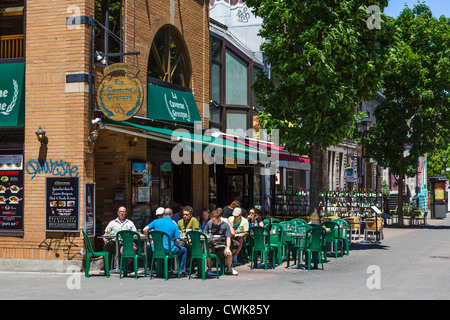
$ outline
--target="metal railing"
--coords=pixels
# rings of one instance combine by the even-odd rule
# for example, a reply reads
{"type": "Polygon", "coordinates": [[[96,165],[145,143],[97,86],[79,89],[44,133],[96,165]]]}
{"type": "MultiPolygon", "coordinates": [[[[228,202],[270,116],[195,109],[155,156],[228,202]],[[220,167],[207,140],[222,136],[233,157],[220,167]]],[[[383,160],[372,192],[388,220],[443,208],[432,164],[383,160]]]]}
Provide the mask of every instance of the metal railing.
{"type": "Polygon", "coordinates": [[[22,58],[24,57],[23,42],[24,37],[23,33],[18,35],[14,35],[0,36],[0,59],[22,58]]]}

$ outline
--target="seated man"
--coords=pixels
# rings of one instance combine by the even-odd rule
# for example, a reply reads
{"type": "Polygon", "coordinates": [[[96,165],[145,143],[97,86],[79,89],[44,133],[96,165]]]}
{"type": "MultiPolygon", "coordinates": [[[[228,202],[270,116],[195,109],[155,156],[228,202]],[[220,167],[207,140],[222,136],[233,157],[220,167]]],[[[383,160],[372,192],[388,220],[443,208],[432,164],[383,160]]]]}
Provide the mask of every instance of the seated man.
{"type": "Polygon", "coordinates": [[[198,220],[194,217],[192,216],[193,212],[193,208],[189,206],[186,206],[182,211],[182,219],[179,220],[177,224],[179,230],[183,230],[190,229],[196,231],[199,229],[199,224],[198,220]]]}
{"type": "MultiPolygon", "coordinates": [[[[233,243],[231,239],[231,231],[228,223],[221,219],[221,214],[217,210],[213,210],[210,215],[210,219],[206,225],[205,229],[203,230],[206,234],[210,233],[213,235],[220,235],[225,237],[225,241],[221,240],[211,241],[209,245],[211,253],[217,253],[219,259],[224,257],[226,260],[226,275],[236,275],[239,273],[231,268],[232,260],[232,252],[229,250],[233,243]]],[[[214,275],[211,271],[211,262],[209,258],[207,262],[208,269],[207,271],[208,275],[214,275]]],[[[234,246],[238,246],[238,243],[234,242],[234,246]]]]}
{"type": "MultiPolygon", "coordinates": [[[[125,230],[129,230],[137,232],[137,230],[133,222],[126,218],[127,214],[126,207],[122,206],[117,209],[117,219],[110,221],[105,229],[104,235],[116,235],[118,231],[125,230]]],[[[116,245],[115,238],[109,239],[104,238],[104,249],[102,250],[109,252],[110,260],[116,253],[116,245]]],[[[111,260],[110,263],[111,266],[111,260]]]]}
{"type": "Polygon", "coordinates": [[[228,218],[228,219],[231,224],[231,229],[232,239],[236,240],[240,245],[235,249],[233,249],[233,261],[237,264],[237,256],[243,246],[244,240],[248,233],[249,229],[249,224],[247,219],[242,216],[242,208],[238,207],[233,210],[232,216],[228,218]]]}
{"type": "MultiPolygon", "coordinates": [[[[148,224],[143,230],[143,232],[146,236],[150,230],[162,231],[169,234],[172,253],[177,254],[180,260],[180,275],[184,277],[186,276],[186,255],[187,249],[183,246],[179,245],[180,235],[177,227],[173,221],[170,217],[170,212],[163,210],[165,209],[161,207],[156,210],[157,219],[148,224]],[[177,239],[175,244],[174,239],[177,239]]],[[[164,248],[168,253],[168,244],[164,243],[164,248]]]]}

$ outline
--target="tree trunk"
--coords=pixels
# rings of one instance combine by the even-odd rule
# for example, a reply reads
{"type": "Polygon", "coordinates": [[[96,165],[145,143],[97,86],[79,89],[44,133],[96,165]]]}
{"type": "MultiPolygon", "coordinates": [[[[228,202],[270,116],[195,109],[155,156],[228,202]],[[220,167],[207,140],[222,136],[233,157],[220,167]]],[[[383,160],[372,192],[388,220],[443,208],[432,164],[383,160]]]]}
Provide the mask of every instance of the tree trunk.
{"type": "Polygon", "coordinates": [[[404,178],[404,174],[400,174],[399,176],[398,185],[398,206],[397,210],[398,218],[398,228],[402,228],[404,227],[403,214],[403,192],[404,178]]]}
{"type": "Polygon", "coordinates": [[[312,223],[316,224],[320,223],[319,217],[320,212],[319,203],[319,193],[321,185],[322,177],[322,148],[321,144],[311,143],[310,150],[310,163],[311,167],[310,176],[310,216],[312,223]]]}

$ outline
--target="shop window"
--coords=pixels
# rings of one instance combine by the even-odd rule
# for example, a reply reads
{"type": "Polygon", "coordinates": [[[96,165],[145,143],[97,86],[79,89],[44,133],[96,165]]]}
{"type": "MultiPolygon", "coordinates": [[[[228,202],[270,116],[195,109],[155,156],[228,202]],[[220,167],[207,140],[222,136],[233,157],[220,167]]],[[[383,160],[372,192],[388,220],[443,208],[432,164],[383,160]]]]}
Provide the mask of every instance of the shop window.
{"type": "Polygon", "coordinates": [[[222,60],[222,42],[217,39],[212,37],[211,42],[211,99],[219,103],[222,101],[221,96],[221,86],[222,80],[221,82],[222,60]]]}
{"type": "Polygon", "coordinates": [[[226,66],[225,70],[225,103],[231,105],[248,105],[247,93],[248,91],[248,84],[247,63],[230,51],[228,50],[226,51],[225,62],[226,66]]]}
{"type": "Polygon", "coordinates": [[[247,124],[247,113],[245,112],[227,111],[226,116],[227,129],[227,133],[244,137],[246,136],[247,124]]]}
{"type": "Polygon", "coordinates": [[[191,72],[188,54],[184,41],[178,31],[172,26],[168,25],[161,28],[156,34],[152,43],[151,48],[148,66],[148,76],[157,79],[185,87],[190,87],[191,76],[191,72]]]}
{"type": "MultiPolygon", "coordinates": [[[[124,0],[95,0],[95,19],[108,29],[111,32],[108,32],[103,28],[96,24],[95,27],[95,42],[94,46],[96,51],[101,51],[105,53],[122,53],[124,48],[122,44],[123,36],[123,14],[124,0]]],[[[108,57],[108,61],[112,63],[122,62],[122,57],[118,56],[119,57],[108,57]]]]}
{"type": "Polygon", "coordinates": [[[4,0],[0,2],[0,59],[15,59],[24,57],[24,0],[4,0]]]}

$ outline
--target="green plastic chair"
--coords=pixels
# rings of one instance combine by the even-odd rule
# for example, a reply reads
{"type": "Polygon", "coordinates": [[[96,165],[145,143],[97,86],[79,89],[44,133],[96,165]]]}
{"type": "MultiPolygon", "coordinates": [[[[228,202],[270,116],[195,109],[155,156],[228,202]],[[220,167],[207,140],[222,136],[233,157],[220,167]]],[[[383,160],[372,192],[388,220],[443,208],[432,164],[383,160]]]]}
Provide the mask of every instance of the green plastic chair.
{"type": "Polygon", "coordinates": [[[282,252],[284,244],[283,241],[283,229],[281,224],[279,223],[272,223],[272,228],[270,236],[270,242],[269,240],[270,247],[274,249],[274,254],[276,253],[277,254],[278,264],[281,265],[282,263],[282,252]]]}
{"type": "Polygon", "coordinates": [[[323,259],[322,255],[323,249],[323,241],[326,237],[327,232],[326,232],[325,228],[318,226],[320,227],[313,227],[307,231],[306,238],[306,247],[305,254],[307,259],[308,271],[312,270],[311,269],[311,259],[314,255],[314,267],[318,269],[318,263],[320,262],[322,266],[323,271],[323,259]]]}
{"type": "Polygon", "coordinates": [[[292,230],[293,233],[297,233],[305,235],[305,237],[303,240],[301,245],[297,242],[292,245],[288,247],[287,256],[287,267],[289,267],[291,254],[293,254],[294,260],[294,264],[297,264],[297,269],[299,269],[299,263],[297,263],[297,260],[300,261],[300,253],[301,251],[305,252],[307,247],[306,246],[307,242],[306,241],[306,237],[307,231],[314,227],[310,226],[312,225],[305,224],[303,225],[299,225],[295,226],[292,230]]]}
{"type": "Polygon", "coordinates": [[[242,240],[244,240],[243,243],[242,248],[238,255],[238,261],[244,264],[248,262],[248,256],[250,255],[251,249],[253,245],[253,239],[249,233],[247,233],[247,236],[242,240]]]}
{"type": "MultiPolygon", "coordinates": [[[[326,232],[326,244],[330,243],[334,243],[335,258],[338,258],[338,252],[337,245],[340,241],[339,236],[339,225],[333,221],[327,221],[322,223],[322,226],[330,229],[330,232],[326,232]]],[[[327,250],[325,246],[325,258],[327,255],[327,250]]],[[[341,246],[341,250],[342,252],[342,248],[341,246]]]]}
{"type": "Polygon", "coordinates": [[[168,271],[169,259],[176,259],[178,275],[178,278],[180,278],[180,262],[178,256],[172,252],[172,248],[170,240],[170,236],[166,233],[162,231],[150,231],[148,234],[149,244],[153,239],[153,253],[152,257],[150,275],[150,280],[152,278],[154,259],[157,259],[157,269],[159,275],[161,266],[159,262],[164,262],[164,278],[167,282],[168,278],[168,271]],[[168,253],[164,248],[164,240],[166,240],[168,244],[168,253]]]}
{"type": "MultiPolygon", "coordinates": [[[[264,220],[263,219],[263,223],[265,227],[269,225],[270,219],[268,218],[264,220]]],[[[280,223],[280,220],[276,218],[273,218],[272,223],[280,223]]]]}
{"type": "Polygon", "coordinates": [[[286,235],[285,233],[292,231],[293,227],[294,229],[295,224],[290,221],[284,221],[279,223],[282,227],[283,233],[283,238],[284,252],[286,253],[288,250],[289,246],[294,245],[294,239],[290,236],[286,235]]]}
{"type": "MultiPolygon", "coordinates": [[[[250,269],[253,269],[255,263],[257,266],[257,259],[256,261],[257,256],[255,256],[255,252],[261,252],[261,258],[264,263],[264,269],[267,270],[267,261],[269,252],[273,251],[273,249],[270,245],[269,228],[256,226],[251,228],[253,235],[254,242],[252,250],[252,255],[250,269]]],[[[273,266],[274,268],[274,261],[273,266]]]]}
{"type": "MultiPolygon", "coordinates": [[[[215,259],[218,264],[218,258],[216,254],[210,253],[209,249],[208,238],[206,234],[201,231],[187,231],[187,237],[190,247],[190,252],[191,256],[189,272],[189,279],[191,278],[191,274],[193,262],[196,261],[199,275],[201,271],[202,276],[202,280],[206,280],[205,262],[207,258],[215,259]]],[[[217,279],[219,279],[219,272],[218,267],[216,267],[217,279]]]]}
{"type": "Polygon", "coordinates": [[[336,219],[332,221],[340,226],[339,231],[338,239],[341,241],[341,257],[343,256],[344,252],[343,248],[345,248],[346,254],[348,257],[349,253],[349,247],[348,228],[348,224],[345,220],[341,219],[336,219]]]}
{"type": "Polygon", "coordinates": [[[125,277],[127,271],[123,271],[127,269],[127,263],[123,264],[124,259],[133,259],[134,263],[134,267],[135,279],[138,279],[138,259],[142,257],[144,264],[145,278],[147,275],[147,261],[145,253],[141,249],[141,241],[140,234],[137,232],[129,230],[122,230],[116,233],[116,241],[122,245],[123,251],[120,258],[120,268],[119,266],[120,274],[120,278],[122,278],[122,273],[125,277]],[[137,239],[137,250],[135,253],[134,240],[137,239]]]}
{"type": "Polygon", "coordinates": [[[99,252],[94,252],[91,242],[88,235],[87,234],[83,228],[82,231],[87,250],[86,255],[85,276],[87,278],[89,278],[90,260],[92,259],[90,258],[103,257],[104,261],[105,269],[105,276],[109,278],[110,277],[109,268],[109,253],[105,251],[99,252]]]}
{"type": "Polygon", "coordinates": [[[297,218],[290,220],[290,222],[297,224],[295,225],[300,225],[307,224],[307,222],[305,220],[297,218]]]}

